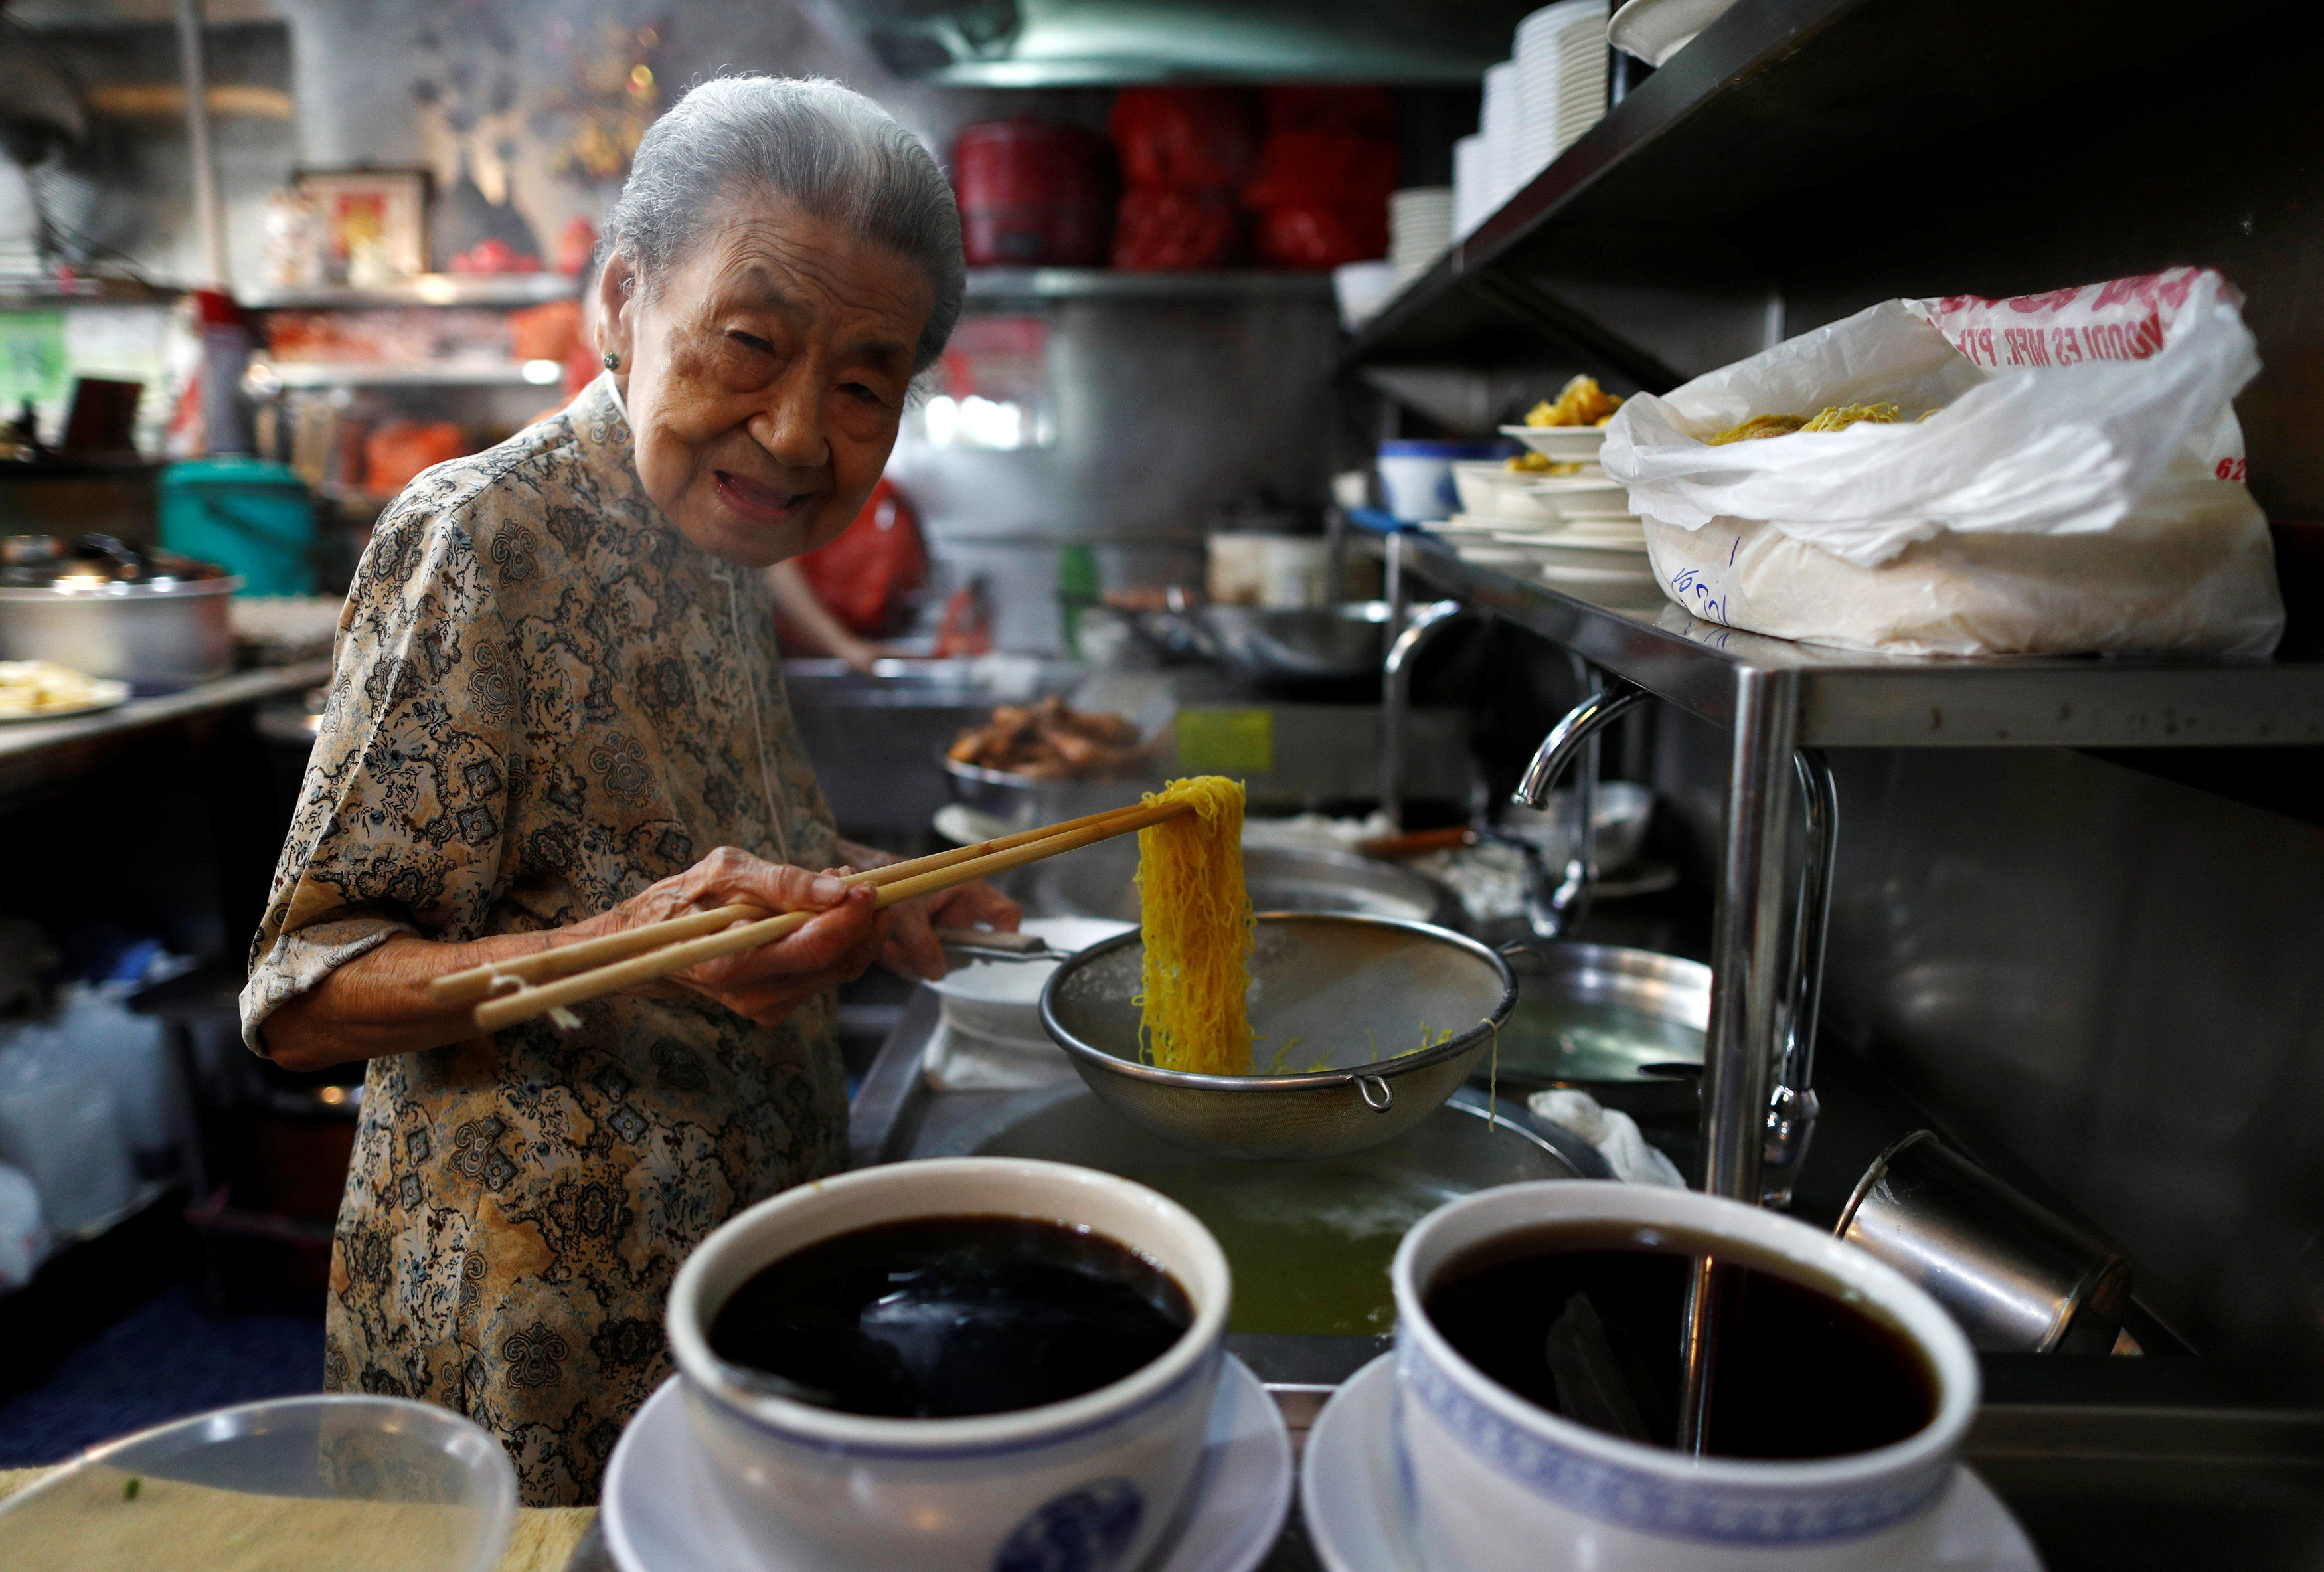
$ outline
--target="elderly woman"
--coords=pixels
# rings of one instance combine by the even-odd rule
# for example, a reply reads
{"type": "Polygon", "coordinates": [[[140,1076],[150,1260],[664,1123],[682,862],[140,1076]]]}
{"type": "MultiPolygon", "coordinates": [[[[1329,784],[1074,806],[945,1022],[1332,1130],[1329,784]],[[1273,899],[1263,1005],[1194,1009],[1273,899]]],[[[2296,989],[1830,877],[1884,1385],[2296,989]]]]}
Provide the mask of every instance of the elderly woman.
{"type": "Polygon", "coordinates": [[[331,1262],[325,1384],[424,1398],[468,1414],[503,1439],[530,1504],[591,1501],[622,1426],[669,1371],[659,1315],[677,1262],[714,1227],[754,1200],[840,1166],[846,1114],[830,990],[881,957],[909,973],[941,974],[931,922],[1014,926],[1015,906],[981,884],[884,912],[832,873],[889,859],[837,839],[784,701],[761,570],[833,539],[859,512],[887,461],[913,375],[934,362],[958,316],[964,284],[958,214],[941,172],[918,143],[868,101],[832,83],[745,78],[699,86],[649,130],[609,223],[600,336],[607,373],[567,409],[488,452],[427,471],[380,522],[348,600],[326,721],[281,862],[242,1007],[249,1045],[293,1069],[368,1059],[365,1099],[331,1262]],[[440,975],[734,902],[819,914],[788,939],[587,1006],[569,1036],[540,1022],[487,1036],[428,993],[440,975]]]}

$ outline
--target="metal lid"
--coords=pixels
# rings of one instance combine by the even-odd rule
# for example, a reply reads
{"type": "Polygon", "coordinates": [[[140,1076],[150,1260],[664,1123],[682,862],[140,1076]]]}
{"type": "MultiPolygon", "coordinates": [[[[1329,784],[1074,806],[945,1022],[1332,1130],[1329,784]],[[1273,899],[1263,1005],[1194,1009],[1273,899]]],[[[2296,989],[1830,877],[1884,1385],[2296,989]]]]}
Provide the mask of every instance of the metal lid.
{"type": "Polygon", "coordinates": [[[229,594],[242,583],[219,566],[174,553],[143,550],[108,535],[88,534],[73,541],[38,535],[15,535],[0,541],[0,598],[20,601],[59,595],[115,598],[152,598],[229,594]]]}

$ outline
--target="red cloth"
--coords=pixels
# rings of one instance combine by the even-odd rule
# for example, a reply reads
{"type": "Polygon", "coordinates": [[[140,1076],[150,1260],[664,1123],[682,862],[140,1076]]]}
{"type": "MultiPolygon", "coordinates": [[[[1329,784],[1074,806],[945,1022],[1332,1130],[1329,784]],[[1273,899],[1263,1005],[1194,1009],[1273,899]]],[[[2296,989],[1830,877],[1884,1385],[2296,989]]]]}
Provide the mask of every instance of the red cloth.
{"type": "Polygon", "coordinates": [[[810,587],[839,622],[857,635],[876,638],[890,632],[904,596],[922,583],[929,564],[916,518],[894,485],[882,477],[855,519],[835,541],[795,559],[810,587]]]}

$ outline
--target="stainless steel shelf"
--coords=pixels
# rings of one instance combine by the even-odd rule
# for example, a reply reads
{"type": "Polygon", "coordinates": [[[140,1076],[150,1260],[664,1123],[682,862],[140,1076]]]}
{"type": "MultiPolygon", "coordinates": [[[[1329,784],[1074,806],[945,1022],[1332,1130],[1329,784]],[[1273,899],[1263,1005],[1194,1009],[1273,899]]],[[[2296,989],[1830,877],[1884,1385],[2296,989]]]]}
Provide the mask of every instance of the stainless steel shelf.
{"type": "Polygon", "coordinates": [[[1462,559],[1451,544],[1417,532],[1404,535],[1406,569],[1443,591],[1517,624],[1723,727],[1735,727],[1741,694],[1751,686],[1794,693],[1800,746],[2052,746],[2113,748],[2324,744],[2324,661],[2177,661],[2152,658],[2040,658],[1981,660],[1889,657],[1760,636],[1694,619],[1675,605],[1607,604],[1462,559]]]}
{"type": "Polygon", "coordinates": [[[67,282],[17,278],[0,282],[0,310],[41,310],[81,305],[171,305],[186,291],[172,286],[150,284],[124,279],[86,277],[67,282]]]}
{"type": "Polygon", "coordinates": [[[350,310],[419,306],[517,307],[575,297],[582,285],[576,278],[554,273],[489,274],[424,274],[378,287],[324,286],[245,289],[236,292],[239,303],[250,310],[350,310]]]}
{"type": "Polygon", "coordinates": [[[1258,298],[1330,298],[1333,287],[1330,273],[1287,271],[1240,270],[1169,272],[1130,272],[1099,268],[972,268],[967,274],[967,296],[973,300],[1128,299],[1148,300],[1200,300],[1258,298]]]}
{"type": "Polygon", "coordinates": [[[2285,0],[2220,0],[2196,12],[2159,0],[2054,0],[2031,8],[2015,0],[1738,0],[1372,318],[1345,347],[1346,363],[1482,364],[1554,340],[1601,368],[1656,392],[1683,378],[1646,349],[1628,342],[1541,284],[1540,274],[1591,256],[1618,278],[1659,264],[1609,242],[1622,235],[1670,256],[1723,256],[1713,234],[1754,214],[1779,216],[1747,250],[1757,252],[1807,227],[1779,222],[1784,204],[1865,165],[1877,182],[1915,151],[1956,145],[1965,134],[2098,85],[2170,73],[2192,51],[2230,43],[2235,29],[2291,9],[2285,0]]]}
{"type": "Polygon", "coordinates": [[[254,384],[263,386],[268,382],[283,388],[314,388],[341,386],[444,386],[555,385],[564,374],[561,361],[451,361],[425,363],[292,361],[254,361],[248,374],[254,384]]]}

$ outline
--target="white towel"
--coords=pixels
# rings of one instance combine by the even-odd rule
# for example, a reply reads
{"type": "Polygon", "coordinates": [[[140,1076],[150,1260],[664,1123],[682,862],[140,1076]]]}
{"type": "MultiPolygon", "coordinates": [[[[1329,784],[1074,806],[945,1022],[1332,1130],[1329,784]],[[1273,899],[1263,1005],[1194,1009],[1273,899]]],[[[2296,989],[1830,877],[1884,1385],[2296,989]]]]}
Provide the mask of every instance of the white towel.
{"type": "Polygon", "coordinates": [[[1616,1179],[1624,1182],[1677,1188],[1686,1188],[1676,1164],[1646,1140],[1634,1118],[1622,1111],[1606,1108],[1583,1091],[1554,1088],[1532,1095],[1526,1105],[1536,1116],[1561,1126],[1596,1146],[1608,1161],[1616,1179]]]}

